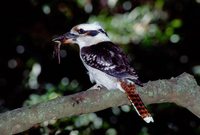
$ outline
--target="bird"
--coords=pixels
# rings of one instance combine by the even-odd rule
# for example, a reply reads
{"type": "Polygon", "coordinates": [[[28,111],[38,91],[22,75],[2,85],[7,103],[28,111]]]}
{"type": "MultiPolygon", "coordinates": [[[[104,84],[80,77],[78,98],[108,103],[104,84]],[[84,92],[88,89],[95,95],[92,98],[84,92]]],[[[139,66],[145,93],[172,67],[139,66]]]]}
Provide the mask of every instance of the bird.
{"type": "Polygon", "coordinates": [[[64,34],[55,37],[51,40],[57,43],[57,46],[55,50],[55,55],[58,55],[59,63],[60,61],[59,55],[60,45],[78,44],[80,50],[79,55],[80,53],[80,58],[82,62],[86,69],[87,69],[90,81],[98,86],[98,88],[104,87],[110,90],[114,90],[118,89],[125,93],[130,102],[133,106],[140,117],[147,123],[154,122],[153,118],[145,106],[138,93],[136,89],[136,85],[143,86],[143,85],[139,79],[137,74],[135,70],[130,65],[129,60],[127,56],[120,47],[112,42],[109,37],[107,33],[103,28],[97,21],[92,23],[85,23],[74,26],[70,31],[64,34]]]}

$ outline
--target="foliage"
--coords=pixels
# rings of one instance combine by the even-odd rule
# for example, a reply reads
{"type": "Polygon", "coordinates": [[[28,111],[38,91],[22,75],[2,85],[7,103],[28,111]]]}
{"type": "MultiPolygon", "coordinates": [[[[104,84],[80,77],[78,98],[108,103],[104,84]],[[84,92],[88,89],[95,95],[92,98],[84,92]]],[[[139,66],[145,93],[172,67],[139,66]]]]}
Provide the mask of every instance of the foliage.
{"type": "Polygon", "coordinates": [[[162,44],[167,41],[171,39],[171,42],[178,42],[180,37],[176,34],[174,34],[175,29],[180,28],[181,24],[182,23],[180,19],[175,19],[170,22],[165,21],[168,19],[168,14],[164,11],[160,9],[156,9],[155,7],[151,7],[150,5],[144,5],[134,8],[131,12],[127,12],[122,14],[116,14],[112,16],[106,15],[108,14],[103,13],[97,16],[92,16],[89,18],[89,22],[94,22],[96,21],[101,23],[108,32],[109,37],[110,36],[111,40],[119,44],[128,44],[132,43],[139,44],[147,46],[157,45],[158,44],[162,44]]]}

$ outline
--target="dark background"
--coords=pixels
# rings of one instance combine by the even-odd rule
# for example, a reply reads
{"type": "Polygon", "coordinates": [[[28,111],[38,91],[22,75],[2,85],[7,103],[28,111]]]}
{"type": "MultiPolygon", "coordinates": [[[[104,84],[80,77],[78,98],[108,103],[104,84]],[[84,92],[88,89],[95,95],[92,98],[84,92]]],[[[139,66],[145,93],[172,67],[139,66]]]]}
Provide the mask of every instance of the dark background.
{"type": "MultiPolygon", "coordinates": [[[[115,15],[117,13],[123,13],[128,12],[121,9],[120,4],[125,1],[120,1],[114,9],[110,10],[108,6],[101,4],[107,1],[92,1],[93,7],[93,11],[89,14],[83,11],[83,7],[78,6],[76,1],[68,0],[46,0],[42,1],[32,0],[9,1],[1,1],[1,17],[0,22],[1,26],[0,57],[0,113],[17,108],[22,107],[24,101],[33,93],[40,95],[46,92],[44,87],[46,83],[57,85],[63,77],[68,77],[70,81],[75,80],[79,83],[82,91],[92,86],[87,75],[86,71],[79,58],[78,51],[78,47],[62,47],[67,52],[67,56],[61,59],[61,64],[57,64],[57,59],[52,57],[53,47],[51,40],[53,36],[67,32],[75,25],[87,22],[90,15],[99,15],[101,10],[105,9],[109,16],[115,15]],[[40,63],[42,71],[38,78],[39,86],[37,89],[32,89],[26,86],[30,71],[34,62],[40,63]],[[52,11],[48,14],[45,14],[42,9],[45,4],[49,5],[52,11]],[[8,66],[10,61],[14,60],[17,64],[13,69],[8,66]],[[24,48],[24,52],[20,53],[15,50],[19,46],[24,48]]],[[[181,36],[179,43],[174,44],[167,40],[164,42],[155,44],[150,46],[132,44],[131,42],[128,46],[128,52],[132,58],[131,64],[134,64],[142,82],[146,82],[149,80],[166,79],[177,76],[184,72],[193,73],[199,84],[199,75],[193,71],[194,67],[200,65],[200,40],[199,42],[200,34],[200,3],[193,0],[184,0],[180,1],[166,0],[164,4],[163,10],[167,12],[169,16],[168,21],[178,17],[182,22],[182,26],[174,31],[181,36]]],[[[159,134],[169,135],[186,134],[195,135],[200,134],[200,120],[186,109],[177,106],[173,104],[167,104],[159,105],[155,104],[150,106],[151,111],[154,115],[156,123],[147,125],[133,112],[129,113],[123,113],[119,116],[115,116],[118,121],[114,123],[110,122],[110,125],[116,129],[119,134],[144,134],[141,130],[147,130],[147,134],[159,134]]],[[[108,121],[110,120],[111,110],[107,109],[96,114],[108,121]]],[[[154,1],[131,1],[134,5],[132,9],[138,6],[154,3],[154,1]]],[[[29,134],[39,133],[37,128],[26,132],[29,134]]],[[[103,129],[92,132],[94,134],[105,134],[103,129]]],[[[69,92],[64,92],[64,95],[75,93],[71,91],[69,92]]]]}

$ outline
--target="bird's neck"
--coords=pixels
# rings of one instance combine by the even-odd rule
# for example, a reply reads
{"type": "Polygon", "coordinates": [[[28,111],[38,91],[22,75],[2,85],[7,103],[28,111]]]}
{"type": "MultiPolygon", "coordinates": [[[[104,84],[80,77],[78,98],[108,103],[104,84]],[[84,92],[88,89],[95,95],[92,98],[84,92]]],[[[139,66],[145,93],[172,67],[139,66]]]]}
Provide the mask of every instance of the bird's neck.
{"type": "Polygon", "coordinates": [[[107,37],[103,38],[96,38],[94,41],[93,39],[86,41],[88,42],[83,41],[85,42],[81,41],[79,41],[78,44],[80,48],[80,49],[84,47],[87,47],[92,46],[98,44],[102,42],[111,42],[109,38],[107,37]]]}

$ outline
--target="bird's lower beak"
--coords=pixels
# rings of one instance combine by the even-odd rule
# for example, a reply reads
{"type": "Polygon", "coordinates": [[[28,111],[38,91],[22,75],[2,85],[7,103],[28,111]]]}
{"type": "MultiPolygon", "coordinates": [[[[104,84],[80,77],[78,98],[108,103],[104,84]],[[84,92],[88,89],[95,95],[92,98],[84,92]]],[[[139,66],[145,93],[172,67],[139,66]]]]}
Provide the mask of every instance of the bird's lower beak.
{"type": "Polygon", "coordinates": [[[66,33],[60,36],[53,38],[53,40],[51,41],[59,43],[60,44],[70,44],[75,42],[77,37],[78,37],[78,36],[69,32],[66,33]]]}

